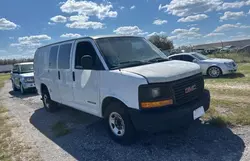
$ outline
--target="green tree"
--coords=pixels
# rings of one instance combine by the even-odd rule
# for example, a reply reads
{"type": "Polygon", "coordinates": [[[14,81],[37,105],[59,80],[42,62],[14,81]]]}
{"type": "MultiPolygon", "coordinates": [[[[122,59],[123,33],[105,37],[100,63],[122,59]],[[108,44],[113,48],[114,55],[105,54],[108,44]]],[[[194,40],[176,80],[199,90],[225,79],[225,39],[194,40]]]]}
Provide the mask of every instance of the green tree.
{"type": "Polygon", "coordinates": [[[163,35],[153,35],[149,37],[149,41],[159,48],[159,49],[163,50],[167,50],[175,48],[174,47],[173,42],[170,40],[169,40],[167,36],[163,35]]]}

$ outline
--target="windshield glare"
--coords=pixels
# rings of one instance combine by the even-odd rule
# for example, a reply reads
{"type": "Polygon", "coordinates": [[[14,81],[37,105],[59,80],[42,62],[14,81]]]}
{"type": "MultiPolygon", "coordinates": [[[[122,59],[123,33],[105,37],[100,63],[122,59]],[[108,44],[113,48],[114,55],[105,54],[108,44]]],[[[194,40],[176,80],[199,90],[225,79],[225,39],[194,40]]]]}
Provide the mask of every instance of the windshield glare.
{"type": "Polygon", "coordinates": [[[110,69],[119,67],[117,68],[127,67],[131,65],[131,62],[134,66],[138,65],[142,65],[144,63],[150,63],[149,60],[156,59],[167,59],[167,56],[159,50],[159,49],[143,38],[137,37],[116,37],[114,38],[104,38],[96,40],[96,41],[105,60],[110,69]]]}
{"type": "Polygon", "coordinates": [[[193,53],[195,54],[191,54],[199,60],[205,60],[210,59],[208,57],[202,54],[198,53],[193,53]]]}
{"type": "Polygon", "coordinates": [[[21,65],[20,68],[20,72],[23,73],[33,72],[34,71],[33,68],[33,64],[24,64],[26,65],[21,65]]]}

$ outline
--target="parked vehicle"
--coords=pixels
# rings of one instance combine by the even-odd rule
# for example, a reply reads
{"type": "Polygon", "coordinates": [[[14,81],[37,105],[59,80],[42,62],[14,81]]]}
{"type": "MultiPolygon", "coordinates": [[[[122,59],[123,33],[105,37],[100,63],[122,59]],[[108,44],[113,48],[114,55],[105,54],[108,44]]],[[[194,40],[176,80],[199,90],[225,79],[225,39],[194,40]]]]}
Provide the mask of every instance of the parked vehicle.
{"type": "Polygon", "coordinates": [[[237,71],[237,64],[232,59],[228,59],[210,58],[208,57],[199,53],[193,52],[191,53],[185,53],[177,54],[169,56],[169,59],[174,60],[180,60],[184,61],[193,62],[199,64],[201,68],[203,75],[207,75],[211,77],[216,78],[222,75],[233,73],[237,71]]]}
{"type": "Polygon", "coordinates": [[[34,90],[36,89],[34,79],[34,77],[33,62],[25,62],[27,63],[22,63],[14,64],[11,73],[11,78],[13,91],[15,91],[20,90],[21,94],[23,94],[29,90],[34,90]]]}
{"type": "Polygon", "coordinates": [[[58,103],[63,104],[105,119],[105,123],[111,137],[116,141],[123,144],[128,144],[135,140],[135,130],[145,130],[155,132],[188,124],[202,116],[209,109],[210,97],[209,91],[204,90],[204,82],[199,65],[192,63],[180,61],[169,61],[164,53],[144,38],[131,36],[99,36],[94,37],[88,37],[60,42],[42,47],[36,50],[34,61],[35,79],[37,91],[41,94],[45,109],[50,112],[56,111],[58,103]]]}

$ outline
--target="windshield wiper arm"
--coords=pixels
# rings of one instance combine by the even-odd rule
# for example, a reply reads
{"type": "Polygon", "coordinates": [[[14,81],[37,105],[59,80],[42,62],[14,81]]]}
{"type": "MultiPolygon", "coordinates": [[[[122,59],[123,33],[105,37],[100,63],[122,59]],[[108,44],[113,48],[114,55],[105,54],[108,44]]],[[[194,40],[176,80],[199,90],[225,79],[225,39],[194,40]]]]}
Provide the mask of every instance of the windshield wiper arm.
{"type": "Polygon", "coordinates": [[[147,62],[139,61],[127,61],[123,62],[118,63],[120,64],[145,64],[147,62]]]}

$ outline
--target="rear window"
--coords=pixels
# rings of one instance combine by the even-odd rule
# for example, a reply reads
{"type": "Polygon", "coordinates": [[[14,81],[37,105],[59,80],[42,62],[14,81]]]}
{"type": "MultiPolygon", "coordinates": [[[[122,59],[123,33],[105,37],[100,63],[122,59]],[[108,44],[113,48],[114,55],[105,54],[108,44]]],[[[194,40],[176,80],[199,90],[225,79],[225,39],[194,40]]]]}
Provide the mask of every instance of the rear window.
{"type": "Polygon", "coordinates": [[[49,63],[49,68],[54,69],[58,68],[57,67],[57,63],[56,65],[57,61],[57,56],[58,50],[58,46],[53,46],[53,48],[52,46],[50,50],[49,63]]]}

